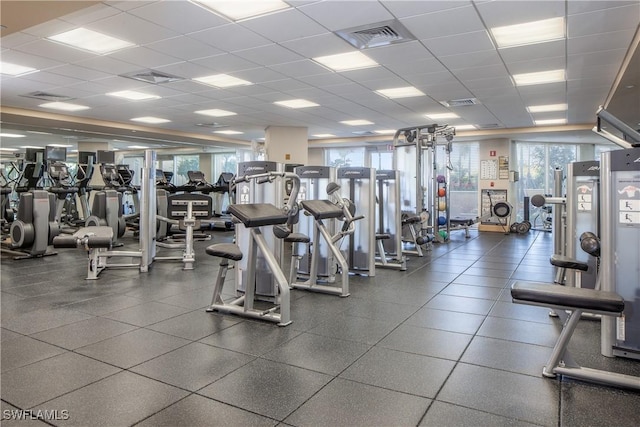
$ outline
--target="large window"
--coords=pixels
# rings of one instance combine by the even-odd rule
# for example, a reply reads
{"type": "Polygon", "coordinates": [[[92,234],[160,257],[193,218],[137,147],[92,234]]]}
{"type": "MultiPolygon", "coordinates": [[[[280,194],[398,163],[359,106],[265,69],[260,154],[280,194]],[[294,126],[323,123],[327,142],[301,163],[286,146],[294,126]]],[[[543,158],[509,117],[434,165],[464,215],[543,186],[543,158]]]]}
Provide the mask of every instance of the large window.
{"type": "Polygon", "coordinates": [[[375,168],[377,170],[393,170],[393,151],[389,151],[380,149],[378,150],[370,150],[369,160],[370,164],[369,167],[375,168]]]}
{"type": "Polygon", "coordinates": [[[175,167],[175,174],[172,182],[176,185],[180,186],[186,184],[188,181],[187,171],[196,171],[200,170],[199,163],[199,155],[178,155],[174,157],[175,167]]]}
{"type": "Polygon", "coordinates": [[[365,148],[330,148],[325,151],[325,165],[338,168],[341,167],[361,167],[365,166],[365,148]]]}
{"type": "Polygon", "coordinates": [[[451,217],[460,216],[478,216],[478,186],[479,164],[479,145],[476,141],[472,143],[454,143],[450,156],[450,167],[451,165],[449,186],[450,198],[450,213],[451,217]]]}
{"type": "Polygon", "coordinates": [[[230,153],[217,153],[213,155],[213,165],[212,178],[211,178],[213,182],[217,181],[217,180],[221,173],[226,172],[235,174],[237,171],[237,166],[239,161],[238,156],[235,152],[230,153]]]}
{"type": "Polygon", "coordinates": [[[552,194],[554,186],[554,172],[556,168],[560,168],[565,171],[568,163],[576,161],[577,157],[577,145],[573,144],[551,144],[517,143],[516,145],[518,164],[518,170],[520,179],[517,185],[517,193],[516,197],[517,203],[517,220],[520,221],[524,219],[524,196],[530,197],[536,194],[552,194]]]}

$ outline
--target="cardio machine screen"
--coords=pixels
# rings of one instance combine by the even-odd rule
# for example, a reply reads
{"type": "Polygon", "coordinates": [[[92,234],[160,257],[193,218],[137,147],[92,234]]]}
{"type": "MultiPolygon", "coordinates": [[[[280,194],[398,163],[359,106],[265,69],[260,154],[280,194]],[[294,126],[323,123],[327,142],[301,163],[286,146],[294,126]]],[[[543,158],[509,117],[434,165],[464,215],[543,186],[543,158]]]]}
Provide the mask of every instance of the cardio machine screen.
{"type": "Polygon", "coordinates": [[[38,161],[42,162],[43,160],[44,155],[44,151],[43,149],[31,148],[27,148],[26,151],[25,156],[25,160],[28,162],[38,162],[38,161]],[[40,158],[38,160],[38,154],[40,154],[40,158]]]}
{"type": "Polygon", "coordinates": [[[48,162],[66,162],[66,148],[63,147],[47,146],[45,150],[44,160],[48,162]]]}
{"type": "Polygon", "coordinates": [[[97,163],[104,164],[114,164],[115,162],[115,152],[113,151],[99,150],[97,152],[97,163]]]}
{"type": "Polygon", "coordinates": [[[94,164],[96,160],[96,153],[94,152],[80,151],[78,154],[78,163],[87,165],[90,164],[94,164]]]}

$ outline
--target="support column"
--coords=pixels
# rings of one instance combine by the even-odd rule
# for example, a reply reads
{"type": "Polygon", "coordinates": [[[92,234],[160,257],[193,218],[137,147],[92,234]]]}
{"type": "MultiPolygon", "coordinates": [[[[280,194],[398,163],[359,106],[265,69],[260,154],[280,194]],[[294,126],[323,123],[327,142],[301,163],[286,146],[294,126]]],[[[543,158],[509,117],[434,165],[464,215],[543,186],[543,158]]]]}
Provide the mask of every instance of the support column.
{"type": "Polygon", "coordinates": [[[308,164],[308,131],[306,127],[292,127],[270,126],[265,129],[265,146],[268,160],[288,164],[308,164]]]}
{"type": "MultiPolygon", "coordinates": [[[[80,141],[77,142],[78,152],[83,151],[97,153],[98,150],[110,150],[109,142],[80,141]]],[[[91,181],[89,182],[89,186],[96,186],[100,187],[105,185],[100,174],[99,165],[95,164],[96,169],[94,171],[91,181]]],[[[95,157],[94,160],[95,163],[95,157]]]]}

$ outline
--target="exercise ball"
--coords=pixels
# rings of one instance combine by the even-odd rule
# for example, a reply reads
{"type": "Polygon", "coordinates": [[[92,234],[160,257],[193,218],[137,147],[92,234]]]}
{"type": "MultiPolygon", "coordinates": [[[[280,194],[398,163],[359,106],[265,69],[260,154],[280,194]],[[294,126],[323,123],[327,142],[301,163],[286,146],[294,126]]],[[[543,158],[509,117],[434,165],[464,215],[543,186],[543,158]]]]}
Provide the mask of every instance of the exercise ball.
{"type": "Polygon", "coordinates": [[[442,230],[440,231],[439,232],[440,237],[444,240],[446,240],[448,236],[446,231],[442,230]]]}
{"type": "Polygon", "coordinates": [[[446,211],[446,201],[442,200],[438,202],[438,209],[441,211],[446,211]]]}
{"type": "Polygon", "coordinates": [[[441,197],[445,197],[446,195],[446,189],[444,188],[439,188],[438,191],[438,196],[441,197]]]}
{"type": "Polygon", "coordinates": [[[446,181],[446,179],[444,175],[438,175],[436,179],[438,183],[445,183],[446,181]]]}
{"type": "Polygon", "coordinates": [[[445,225],[446,223],[446,217],[442,216],[439,216],[438,220],[438,224],[441,226],[445,225]]]}

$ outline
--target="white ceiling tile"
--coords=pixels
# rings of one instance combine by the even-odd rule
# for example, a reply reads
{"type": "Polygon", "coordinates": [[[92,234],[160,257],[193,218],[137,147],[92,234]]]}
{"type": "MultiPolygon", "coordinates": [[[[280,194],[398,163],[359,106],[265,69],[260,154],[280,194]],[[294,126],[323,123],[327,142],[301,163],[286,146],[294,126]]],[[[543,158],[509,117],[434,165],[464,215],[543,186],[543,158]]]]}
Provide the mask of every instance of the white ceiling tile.
{"type": "Polygon", "coordinates": [[[448,71],[441,71],[443,72],[427,73],[418,75],[408,76],[406,78],[413,86],[417,86],[421,87],[425,86],[429,87],[437,85],[457,82],[456,78],[448,71]]]}
{"type": "Polygon", "coordinates": [[[615,8],[611,8],[575,15],[569,15],[567,25],[569,38],[630,29],[636,29],[640,21],[640,1],[634,4],[629,6],[615,8]]]}
{"type": "Polygon", "coordinates": [[[395,75],[394,76],[381,79],[362,81],[361,85],[373,91],[377,90],[394,88],[411,86],[407,81],[395,75]]]}
{"type": "Polygon", "coordinates": [[[190,63],[204,67],[210,71],[197,77],[201,77],[207,75],[221,73],[231,74],[236,71],[245,70],[259,67],[259,64],[250,61],[233,54],[223,54],[210,57],[197,59],[190,63]]]}
{"type": "Polygon", "coordinates": [[[138,66],[106,56],[102,56],[90,55],[92,56],[88,59],[76,62],[77,65],[101,71],[106,70],[116,75],[140,70],[138,66]]]}
{"type": "Polygon", "coordinates": [[[384,67],[380,66],[376,67],[347,71],[340,73],[345,77],[355,81],[364,82],[373,80],[388,79],[396,78],[397,76],[395,74],[384,67]]]}
{"type": "Polygon", "coordinates": [[[34,26],[21,30],[25,33],[41,38],[47,37],[59,34],[76,28],[77,26],[69,22],[64,21],[60,19],[56,19],[34,26]]]}
{"type": "MultiPolygon", "coordinates": [[[[200,77],[212,74],[216,74],[208,68],[202,65],[199,65],[193,62],[188,62],[183,62],[157,68],[157,72],[158,71],[173,75],[184,78],[189,79],[200,77]]],[[[140,71],[135,69],[131,71],[140,71]]],[[[198,86],[202,86],[200,83],[198,86]]]]}
{"type": "Polygon", "coordinates": [[[270,68],[266,67],[260,67],[252,69],[235,72],[233,76],[255,83],[260,83],[279,80],[287,79],[289,77],[282,74],[270,68]]]}
{"type": "Polygon", "coordinates": [[[556,83],[551,83],[534,85],[524,86],[520,86],[517,88],[519,92],[523,98],[527,98],[529,96],[536,96],[544,94],[548,94],[551,96],[556,97],[560,93],[566,93],[566,82],[560,82],[556,83]]]}
{"type": "Polygon", "coordinates": [[[475,52],[459,55],[460,54],[452,55],[444,55],[439,57],[439,60],[450,70],[462,69],[474,67],[480,67],[494,65],[502,63],[502,59],[496,50],[486,50],[485,51],[475,52]]]}
{"type": "Polygon", "coordinates": [[[339,73],[329,72],[328,73],[308,76],[299,77],[298,79],[312,86],[325,88],[325,87],[329,86],[345,84],[349,83],[350,81],[339,73]]]}
{"type": "Polygon", "coordinates": [[[456,99],[460,99],[464,98],[473,97],[473,95],[466,87],[459,83],[455,82],[456,83],[451,83],[443,84],[435,86],[427,87],[427,94],[432,98],[439,101],[445,100],[456,99]]]}
{"type": "Polygon", "coordinates": [[[468,6],[472,3],[469,1],[464,1],[450,0],[442,1],[432,0],[428,1],[404,0],[386,0],[381,2],[392,14],[398,18],[402,18],[410,16],[418,15],[450,9],[468,6]]]}
{"type": "Polygon", "coordinates": [[[146,45],[146,47],[160,53],[184,60],[192,60],[200,58],[212,56],[224,53],[224,52],[210,45],[201,42],[187,36],[181,36],[170,39],[167,39],[146,45]]]}
{"type": "Polygon", "coordinates": [[[223,25],[228,23],[228,21],[188,1],[162,1],[143,6],[130,11],[129,13],[179,33],[183,34],[223,25]]]}
{"type": "Polygon", "coordinates": [[[106,78],[111,75],[105,72],[74,65],[62,65],[62,66],[50,68],[48,71],[56,74],[74,78],[76,79],[89,81],[101,79],[106,78]]]}
{"type": "Polygon", "coordinates": [[[635,32],[634,30],[625,30],[599,34],[595,35],[571,38],[567,41],[569,55],[594,52],[613,49],[626,48],[632,39],[635,32]]]}
{"type": "Polygon", "coordinates": [[[173,57],[145,47],[135,47],[133,48],[125,49],[111,54],[110,57],[139,66],[141,68],[156,68],[182,62],[184,60],[174,57],[173,57]]]}
{"type": "Polygon", "coordinates": [[[49,59],[57,64],[68,62],[72,63],[97,56],[95,54],[66,46],[43,39],[40,39],[33,42],[24,44],[15,49],[16,51],[23,52],[49,59]]]}
{"type": "Polygon", "coordinates": [[[590,78],[574,79],[567,81],[567,92],[568,96],[579,94],[582,92],[588,92],[596,88],[601,89],[608,91],[611,87],[611,83],[607,80],[603,80],[600,76],[596,78],[590,78]]]}
{"type": "Polygon", "coordinates": [[[481,80],[498,77],[508,78],[508,72],[503,64],[490,65],[492,66],[475,67],[464,69],[458,69],[451,72],[460,80],[464,82],[477,80],[481,80]]]}
{"type": "Polygon", "coordinates": [[[427,48],[436,56],[442,56],[453,53],[462,54],[491,50],[495,49],[486,31],[479,31],[439,38],[435,38],[423,41],[427,48]]]}
{"type": "Polygon", "coordinates": [[[625,1],[619,0],[613,1],[609,0],[592,0],[588,1],[572,1],[567,4],[568,15],[572,15],[618,7],[638,5],[636,0],[625,1]]]}
{"type": "Polygon", "coordinates": [[[86,25],[85,28],[100,32],[138,45],[142,45],[155,42],[161,40],[175,37],[179,35],[178,33],[127,13],[122,13],[114,16],[96,21],[86,25]]]}
{"type": "Polygon", "coordinates": [[[265,45],[271,44],[271,41],[238,24],[228,24],[196,32],[188,33],[189,37],[200,41],[204,43],[215,47],[223,51],[232,52],[239,50],[243,50],[265,45]]]}
{"type": "Polygon", "coordinates": [[[484,104],[484,100],[494,99],[498,97],[507,96],[518,98],[520,96],[516,88],[511,83],[511,87],[507,86],[503,87],[502,86],[490,87],[489,86],[470,89],[475,97],[480,100],[480,102],[484,104]]]}
{"type": "Polygon", "coordinates": [[[583,54],[571,55],[568,58],[568,68],[574,70],[579,68],[583,68],[591,66],[611,66],[617,69],[617,65],[621,62],[626,53],[626,49],[620,49],[616,50],[608,50],[583,54]]]}
{"type": "Polygon", "coordinates": [[[510,25],[540,20],[565,16],[565,6],[566,2],[562,0],[539,1],[535,0],[526,0],[522,1],[497,1],[481,3],[476,3],[476,7],[479,11],[480,15],[488,28],[510,25]]]}
{"type": "Polygon", "coordinates": [[[289,79],[285,80],[282,80],[262,83],[263,86],[270,88],[276,91],[287,91],[299,89],[305,89],[310,87],[306,83],[293,79],[289,79]]]}
{"type": "Polygon", "coordinates": [[[413,41],[409,42],[401,43],[366,50],[367,56],[381,64],[393,63],[401,61],[407,61],[431,59],[433,57],[429,51],[418,41],[413,41]]]}
{"type": "Polygon", "coordinates": [[[451,119],[450,121],[455,127],[455,122],[463,121],[470,124],[477,124],[494,123],[497,119],[493,113],[484,105],[479,105],[475,106],[472,106],[450,109],[454,112],[459,115],[462,120],[458,119],[451,119]]]}
{"type": "Polygon", "coordinates": [[[288,41],[279,44],[305,57],[311,58],[354,51],[354,47],[349,44],[339,37],[332,33],[325,33],[319,35],[288,41]]]}
{"type": "Polygon", "coordinates": [[[80,26],[121,13],[122,11],[118,9],[102,3],[87,7],[80,10],[63,16],[64,17],[59,18],[76,26],[80,26]]]}
{"type": "Polygon", "coordinates": [[[535,59],[511,63],[507,64],[508,71],[513,75],[514,74],[528,73],[566,68],[566,57],[564,56],[551,58],[535,59]]]}
{"type": "Polygon", "coordinates": [[[407,59],[389,63],[385,63],[385,67],[394,73],[403,76],[410,76],[428,73],[442,72],[447,70],[438,59],[431,57],[433,58],[421,59],[407,59]]]}
{"type": "Polygon", "coordinates": [[[39,37],[23,32],[16,32],[2,37],[1,44],[2,49],[9,49],[16,48],[19,46],[39,39],[39,37]]]}
{"type": "Polygon", "coordinates": [[[148,4],[156,3],[159,0],[135,0],[137,1],[123,0],[119,1],[115,0],[107,0],[109,1],[104,1],[104,5],[105,4],[118,9],[124,11],[132,10],[139,7],[143,7],[148,4]]]}
{"type": "MultiPolygon", "coordinates": [[[[250,97],[255,96],[259,94],[264,94],[276,92],[277,91],[262,84],[255,84],[250,86],[239,86],[230,88],[226,91],[230,94],[229,99],[230,102],[237,98],[241,96],[246,97],[250,97]]],[[[274,82],[272,79],[270,82],[274,82]]]]}
{"type": "Polygon", "coordinates": [[[45,84],[48,86],[63,86],[76,83],[76,80],[73,78],[57,74],[41,71],[42,72],[32,73],[24,76],[23,79],[31,81],[37,84],[45,84]]]}
{"type": "Polygon", "coordinates": [[[2,51],[2,61],[3,61],[42,70],[54,68],[65,64],[63,62],[29,53],[18,50],[11,50],[7,49],[2,51]]]}
{"type": "Polygon", "coordinates": [[[269,66],[269,68],[283,75],[296,78],[300,78],[309,76],[324,75],[332,75],[339,74],[333,72],[313,61],[306,59],[307,60],[297,61],[269,66]]]}
{"type": "Polygon", "coordinates": [[[556,57],[561,57],[566,55],[565,40],[556,41],[531,45],[510,48],[502,49],[498,51],[500,55],[507,64],[524,61],[556,57]]]}
{"type": "Polygon", "coordinates": [[[478,90],[489,89],[493,89],[512,88],[514,85],[509,75],[503,75],[498,77],[498,76],[489,78],[468,80],[464,80],[463,83],[468,89],[475,93],[478,90]]]}
{"type": "Polygon", "coordinates": [[[371,1],[367,2],[357,1],[325,1],[303,6],[299,8],[300,11],[331,31],[334,31],[393,19],[393,16],[380,3],[371,1]]]}
{"type": "Polygon", "coordinates": [[[459,8],[445,10],[422,15],[404,18],[400,20],[415,37],[422,40],[450,36],[465,33],[480,31],[486,29],[472,5],[459,8]]]}
{"type": "Polygon", "coordinates": [[[618,72],[619,67],[614,64],[604,63],[601,65],[595,65],[573,66],[568,68],[568,79],[572,80],[575,79],[587,79],[598,78],[604,81],[613,81],[618,72]]]}
{"type": "Polygon", "coordinates": [[[303,57],[292,51],[276,44],[270,44],[272,45],[262,46],[255,48],[241,51],[237,51],[233,54],[240,57],[261,65],[268,66],[293,62],[304,59],[303,57]]]}
{"type": "Polygon", "coordinates": [[[274,42],[282,42],[323,34],[327,30],[299,11],[295,9],[289,9],[271,14],[240,22],[240,25],[247,28],[260,35],[274,42]]]}

